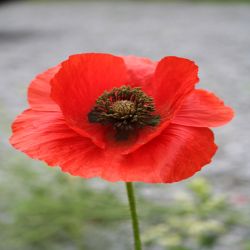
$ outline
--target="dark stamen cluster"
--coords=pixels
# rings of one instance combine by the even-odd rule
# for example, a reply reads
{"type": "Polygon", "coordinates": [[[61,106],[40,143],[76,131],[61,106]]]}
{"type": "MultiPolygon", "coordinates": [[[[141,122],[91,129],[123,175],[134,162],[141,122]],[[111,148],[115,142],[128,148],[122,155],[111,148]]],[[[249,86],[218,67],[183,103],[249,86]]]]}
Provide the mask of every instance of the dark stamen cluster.
{"type": "Polygon", "coordinates": [[[129,135],[136,130],[143,127],[148,126],[155,126],[159,124],[160,120],[160,115],[154,115],[155,109],[153,98],[146,95],[139,87],[133,88],[127,86],[123,86],[119,88],[115,88],[109,92],[105,92],[96,100],[96,104],[88,115],[89,122],[96,123],[100,123],[103,125],[112,125],[116,133],[116,140],[124,140],[128,139],[129,135]]]}

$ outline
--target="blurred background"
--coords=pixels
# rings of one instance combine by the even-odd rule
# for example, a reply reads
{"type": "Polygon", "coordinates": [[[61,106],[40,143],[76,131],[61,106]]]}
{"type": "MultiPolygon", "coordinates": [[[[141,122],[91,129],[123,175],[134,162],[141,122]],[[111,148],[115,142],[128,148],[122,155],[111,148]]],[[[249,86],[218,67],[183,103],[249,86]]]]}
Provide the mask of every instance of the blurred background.
{"type": "Polygon", "coordinates": [[[0,195],[0,250],[71,250],[100,249],[119,250],[132,249],[131,231],[125,191],[123,183],[109,183],[99,179],[86,180],[64,174],[57,168],[50,168],[40,162],[32,160],[11,148],[7,140],[11,133],[10,125],[16,115],[27,107],[26,96],[27,87],[31,79],[37,74],[65,59],[71,54],[86,52],[107,52],[117,54],[144,56],[157,60],[166,55],[174,55],[195,60],[200,67],[201,88],[205,88],[216,93],[235,109],[236,117],[229,125],[214,130],[219,150],[212,163],[190,179],[179,183],[168,185],[152,185],[140,183],[136,184],[143,240],[146,250],[200,250],[204,249],[227,250],[233,249],[242,250],[250,250],[250,153],[249,105],[250,99],[250,6],[247,1],[152,1],[114,1],[0,1],[0,195]]]}

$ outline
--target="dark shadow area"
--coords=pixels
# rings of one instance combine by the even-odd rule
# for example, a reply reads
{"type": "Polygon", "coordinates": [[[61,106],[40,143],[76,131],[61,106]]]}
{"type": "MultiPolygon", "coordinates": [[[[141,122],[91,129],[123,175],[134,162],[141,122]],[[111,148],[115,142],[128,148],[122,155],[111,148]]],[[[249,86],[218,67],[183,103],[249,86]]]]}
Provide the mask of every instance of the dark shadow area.
{"type": "Polygon", "coordinates": [[[2,43],[6,43],[22,41],[38,35],[38,32],[31,30],[12,30],[14,31],[6,30],[0,30],[0,44],[2,43]]]}
{"type": "Polygon", "coordinates": [[[16,2],[20,2],[21,1],[11,0],[0,0],[0,5],[8,3],[16,2]]]}

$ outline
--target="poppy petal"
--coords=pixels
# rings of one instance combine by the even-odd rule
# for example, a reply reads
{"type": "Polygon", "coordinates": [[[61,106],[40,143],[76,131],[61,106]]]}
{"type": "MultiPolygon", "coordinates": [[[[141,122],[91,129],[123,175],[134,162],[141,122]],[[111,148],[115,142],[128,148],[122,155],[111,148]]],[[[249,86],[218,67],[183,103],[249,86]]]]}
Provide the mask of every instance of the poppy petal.
{"type": "MultiPolygon", "coordinates": [[[[179,125],[171,124],[158,137],[151,141],[146,145],[140,148],[136,151],[126,156],[122,162],[120,172],[121,176],[118,178],[124,181],[140,181],[152,183],[167,183],[179,181],[187,178],[191,176],[201,169],[205,165],[210,163],[212,156],[216,153],[217,147],[214,143],[214,139],[213,132],[207,128],[188,127],[179,125]]],[[[108,171],[103,178],[108,178],[108,171]]]]}
{"type": "Polygon", "coordinates": [[[115,147],[102,150],[94,144],[88,138],[82,137],[67,126],[63,116],[60,112],[46,112],[42,111],[26,110],[16,119],[12,126],[13,134],[10,141],[13,146],[33,158],[45,161],[48,165],[52,166],[59,165],[63,171],[86,178],[95,177],[101,177],[109,181],[141,181],[151,183],[165,183],[178,181],[187,178],[197,172],[206,164],[210,162],[212,157],[216,150],[216,146],[213,142],[213,133],[208,128],[197,128],[171,124],[161,135],[150,142],[133,153],[125,156],[119,155],[119,150],[115,147]]]}
{"type": "Polygon", "coordinates": [[[52,85],[51,96],[59,105],[63,113],[68,124],[74,129],[82,135],[93,139],[94,143],[103,148],[105,146],[104,137],[105,130],[103,126],[89,123],[88,118],[88,114],[95,104],[96,99],[105,91],[109,91],[115,87],[121,86],[127,84],[127,74],[125,65],[123,60],[119,57],[107,54],[88,53],[90,54],[82,54],[70,56],[69,59],[62,63],[62,67],[52,80],[52,85]]]}
{"type": "Polygon", "coordinates": [[[232,119],[234,115],[233,110],[229,107],[224,105],[224,102],[212,93],[204,90],[194,90],[191,94],[186,97],[182,104],[180,109],[172,121],[174,123],[188,126],[201,127],[215,127],[223,125],[227,123],[232,119]]]}
{"type": "Polygon", "coordinates": [[[129,154],[137,150],[141,147],[149,142],[153,139],[161,134],[163,130],[167,128],[169,126],[170,122],[170,121],[167,120],[162,122],[156,127],[146,127],[142,129],[139,132],[137,137],[133,144],[130,145],[126,148],[124,147],[123,151],[120,152],[124,155],[125,155],[129,154]]]}
{"type": "Polygon", "coordinates": [[[199,81],[198,74],[198,66],[194,62],[184,58],[170,56],[162,59],[158,64],[155,73],[152,88],[155,90],[153,95],[156,105],[156,109],[160,111],[162,115],[167,117],[172,116],[175,111],[176,111],[187,94],[189,94],[194,88],[195,84],[199,81]]]}
{"type": "MultiPolygon", "coordinates": [[[[13,134],[9,142],[16,148],[30,156],[32,158],[44,161],[50,166],[54,166],[58,165],[68,170],[67,172],[74,171],[74,169],[79,169],[84,170],[85,165],[89,166],[90,161],[95,163],[95,160],[99,158],[99,148],[97,147],[87,138],[82,137],[67,126],[61,112],[47,112],[41,111],[27,110],[20,114],[16,119],[12,126],[13,134]]],[[[97,164],[91,166],[85,174],[87,176],[97,176],[101,171],[97,161],[97,164]]]]}
{"type": "MultiPolygon", "coordinates": [[[[152,78],[157,64],[158,63],[147,58],[130,55],[131,56],[121,56],[125,62],[129,78],[130,85],[133,87],[141,86],[143,90],[147,85],[151,85],[152,83],[152,78]]],[[[150,87],[146,89],[150,90],[150,87]]]]}
{"type": "Polygon", "coordinates": [[[59,166],[63,171],[76,176],[80,176],[86,178],[102,176],[102,173],[106,173],[105,169],[110,169],[110,166],[118,168],[114,171],[114,175],[110,171],[110,178],[112,179],[117,178],[117,172],[119,168],[119,162],[116,158],[122,157],[117,154],[113,154],[116,152],[116,147],[108,150],[103,150],[96,146],[90,139],[83,137],[67,126],[64,118],[62,112],[53,112],[35,111],[30,109],[25,111],[17,117],[12,126],[13,133],[10,139],[10,143],[17,149],[23,152],[32,158],[44,161],[50,166],[59,166]]]}
{"type": "Polygon", "coordinates": [[[162,59],[157,65],[155,73],[153,77],[153,83],[145,86],[145,91],[147,94],[151,92],[154,99],[157,112],[160,116],[160,123],[157,127],[153,128],[146,128],[140,131],[138,138],[134,145],[127,149],[123,154],[128,154],[133,152],[153,139],[157,136],[160,135],[163,130],[167,128],[175,114],[185,97],[187,95],[194,89],[194,85],[198,82],[198,67],[191,61],[187,59],[170,56],[162,59]]]}
{"type": "Polygon", "coordinates": [[[44,72],[40,74],[34,79],[31,82],[28,89],[28,101],[30,105],[31,108],[35,110],[48,111],[57,111],[61,109],[59,107],[55,101],[51,99],[50,95],[51,89],[50,81],[58,71],[60,69],[60,65],[59,65],[52,68],[51,68],[44,72]]]}

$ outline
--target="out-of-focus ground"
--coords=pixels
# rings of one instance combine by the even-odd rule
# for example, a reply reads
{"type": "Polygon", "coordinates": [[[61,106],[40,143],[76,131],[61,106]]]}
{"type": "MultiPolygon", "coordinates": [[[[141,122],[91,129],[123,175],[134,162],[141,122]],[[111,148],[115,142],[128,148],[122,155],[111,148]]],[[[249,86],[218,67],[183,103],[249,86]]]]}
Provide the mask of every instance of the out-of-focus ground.
{"type": "MultiPolygon", "coordinates": [[[[10,123],[18,113],[27,107],[26,98],[26,90],[31,79],[38,73],[66,59],[68,55],[83,52],[107,52],[117,54],[131,54],[148,57],[157,60],[166,55],[173,55],[190,58],[200,66],[200,83],[198,87],[213,91],[235,110],[236,115],[234,120],[225,127],[214,129],[219,150],[212,163],[203,169],[197,176],[207,176],[217,192],[225,194],[232,198],[243,197],[243,201],[250,202],[250,156],[249,152],[250,144],[250,131],[249,127],[250,119],[250,79],[249,75],[250,69],[250,5],[240,4],[205,4],[175,3],[168,4],[161,2],[98,2],[70,3],[65,2],[41,3],[19,2],[0,6],[0,102],[1,156],[0,182],[12,177],[8,165],[11,159],[18,158],[34,166],[38,165],[18,152],[13,150],[8,143],[8,138],[10,134],[10,123]]],[[[154,200],[165,198],[171,192],[182,188],[182,184],[164,185],[145,185],[141,184],[144,195],[154,200]]],[[[88,180],[89,185],[103,185],[101,180],[88,180]]],[[[119,190],[123,188],[121,184],[113,184],[115,188],[119,190]]],[[[49,168],[45,175],[57,170],[49,168]]]]}

